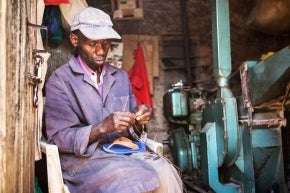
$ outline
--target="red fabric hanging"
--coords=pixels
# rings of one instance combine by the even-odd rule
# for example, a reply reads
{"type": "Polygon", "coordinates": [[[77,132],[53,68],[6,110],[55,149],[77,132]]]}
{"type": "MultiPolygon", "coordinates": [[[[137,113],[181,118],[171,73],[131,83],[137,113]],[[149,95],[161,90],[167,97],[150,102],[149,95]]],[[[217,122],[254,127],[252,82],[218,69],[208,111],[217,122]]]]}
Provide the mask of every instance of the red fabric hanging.
{"type": "Polygon", "coordinates": [[[56,5],[65,4],[69,4],[69,0],[44,0],[44,4],[47,5],[56,5]]]}
{"type": "Polygon", "coordinates": [[[148,78],[143,51],[143,49],[140,43],[138,43],[137,48],[134,52],[135,62],[131,69],[130,69],[128,73],[130,82],[131,82],[132,86],[132,90],[135,95],[137,105],[144,104],[145,104],[149,105],[153,110],[153,106],[151,98],[149,81],[148,78]]]}

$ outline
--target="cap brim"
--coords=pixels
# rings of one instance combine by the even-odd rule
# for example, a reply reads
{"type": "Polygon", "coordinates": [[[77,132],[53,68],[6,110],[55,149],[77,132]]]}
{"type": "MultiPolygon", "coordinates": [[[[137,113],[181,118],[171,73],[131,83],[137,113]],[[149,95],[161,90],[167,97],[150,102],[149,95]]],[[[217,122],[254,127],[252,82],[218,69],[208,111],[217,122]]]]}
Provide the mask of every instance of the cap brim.
{"type": "Polygon", "coordinates": [[[78,29],[82,32],[82,34],[88,38],[93,40],[106,39],[121,39],[121,36],[111,27],[102,27],[100,28],[82,28],[78,29]]]}

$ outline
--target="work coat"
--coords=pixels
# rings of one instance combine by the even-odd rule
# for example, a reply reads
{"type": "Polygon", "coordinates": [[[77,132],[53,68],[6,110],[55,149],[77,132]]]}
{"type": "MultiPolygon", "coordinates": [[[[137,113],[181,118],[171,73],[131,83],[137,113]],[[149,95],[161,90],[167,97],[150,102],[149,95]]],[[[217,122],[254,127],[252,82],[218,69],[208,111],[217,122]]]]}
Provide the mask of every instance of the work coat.
{"type": "MultiPolygon", "coordinates": [[[[135,100],[127,73],[106,63],[106,72],[103,78],[103,98],[99,93],[96,86],[77,61],[74,56],[68,62],[54,71],[46,83],[46,98],[45,111],[46,133],[48,142],[58,145],[60,154],[60,158],[63,175],[64,180],[71,192],[102,193],[138,193],[152,190],[159,186],[158,178],[153,168],[141,160],[134,159],[126,155],[109,154],[102,150],[102,145],[99,140],[89,144],[89,136],[91,131],[92,125],[101,121],[114,111],[123,110],[132,110],[135,106],[135,100]]],[[[109,133],[103,140],[108,143],[111,142],[121,135],[120,133],[109,133]]]]}

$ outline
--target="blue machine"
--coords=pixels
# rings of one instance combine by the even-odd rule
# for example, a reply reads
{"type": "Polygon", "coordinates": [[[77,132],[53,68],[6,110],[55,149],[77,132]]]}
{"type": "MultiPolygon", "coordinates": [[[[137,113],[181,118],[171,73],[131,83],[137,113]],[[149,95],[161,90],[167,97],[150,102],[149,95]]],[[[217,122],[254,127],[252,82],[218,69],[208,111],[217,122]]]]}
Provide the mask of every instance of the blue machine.
{"type": "Polygon", "coordinates": [[[182,108],[177,105],[169,106],[170,110],[165,109],[165,115],[169,121],[180,124],[180,128],[170,132],[170,145],[175,162],[183,172],[197,170],[200,174],[203,183],[208,185],[212,190],[218,193],[265,193],[269,192],[286,193],[287,189],[285,183],[283,160],[283,152],[281,134],[281,128],[287,124],[284,115],[289,108],[289,101],[288,97],[290,86],[290,51],[289,47],[284,48],[267,59],[262,61],[248,61],[243,63],[240,68],[242,96],[234,97],[229,87],[229,81],[231,73],[230,40],[229,17],[229,9],[228,0],[212,0],[213,51],[214,72],[217,80],[218,90],[215,100],[210,101],[200,98],[191,98],[189,94],[178,94],[178,91],[187,92],[181,86],[177,89],[171,89],[165,94],[164,101],[174,104],[182,104],[182,108]],[[186,119],[177,116],[185,114],[189,113],[186,119]],[[185,108],[184,104],[188,104],[190,108],[185,108]],[[188,96],[187,100],[183,96],[188,96]]]}

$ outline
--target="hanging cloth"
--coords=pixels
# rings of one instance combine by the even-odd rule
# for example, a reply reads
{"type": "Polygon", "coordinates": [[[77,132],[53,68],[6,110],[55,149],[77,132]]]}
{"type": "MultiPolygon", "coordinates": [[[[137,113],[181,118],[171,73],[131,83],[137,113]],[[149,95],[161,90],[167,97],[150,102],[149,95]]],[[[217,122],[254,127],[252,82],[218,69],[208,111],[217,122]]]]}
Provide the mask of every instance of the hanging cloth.
{"type": "Polygon", "coordinates": [[[69,0],[44,0],[45,5],[53,5],[68,4],[69,2],[69,0]]]}
{"type": "MultiPolygon", "coordinates": [[[[45,8],[42,23],[42,25],[47,26],[48,36],[48,41],[57,45],[58,45],[61,43],[63,34],[62,27],[61,18],[61,14],[59,6],[55,5],[46,5],[45,8]]],[[[43,39],[46,39],[46,35],[45,30],[41,30],[41,34],[43,39]]]]}
{"type": "Polygon", "coordinates": [[[143,49],[140,43],[138,43],[137,48],[134,52],[134,56],[135,62],[131,69],[130,69],[128,73],[130,82],[131,82],[132,86],[132,90],[135,96],[137,105],[144,104],[145,104],[149,105],[153,110],[153,106],[150,93],[150,89],[146,66],[143,53],[143,49]]]}

